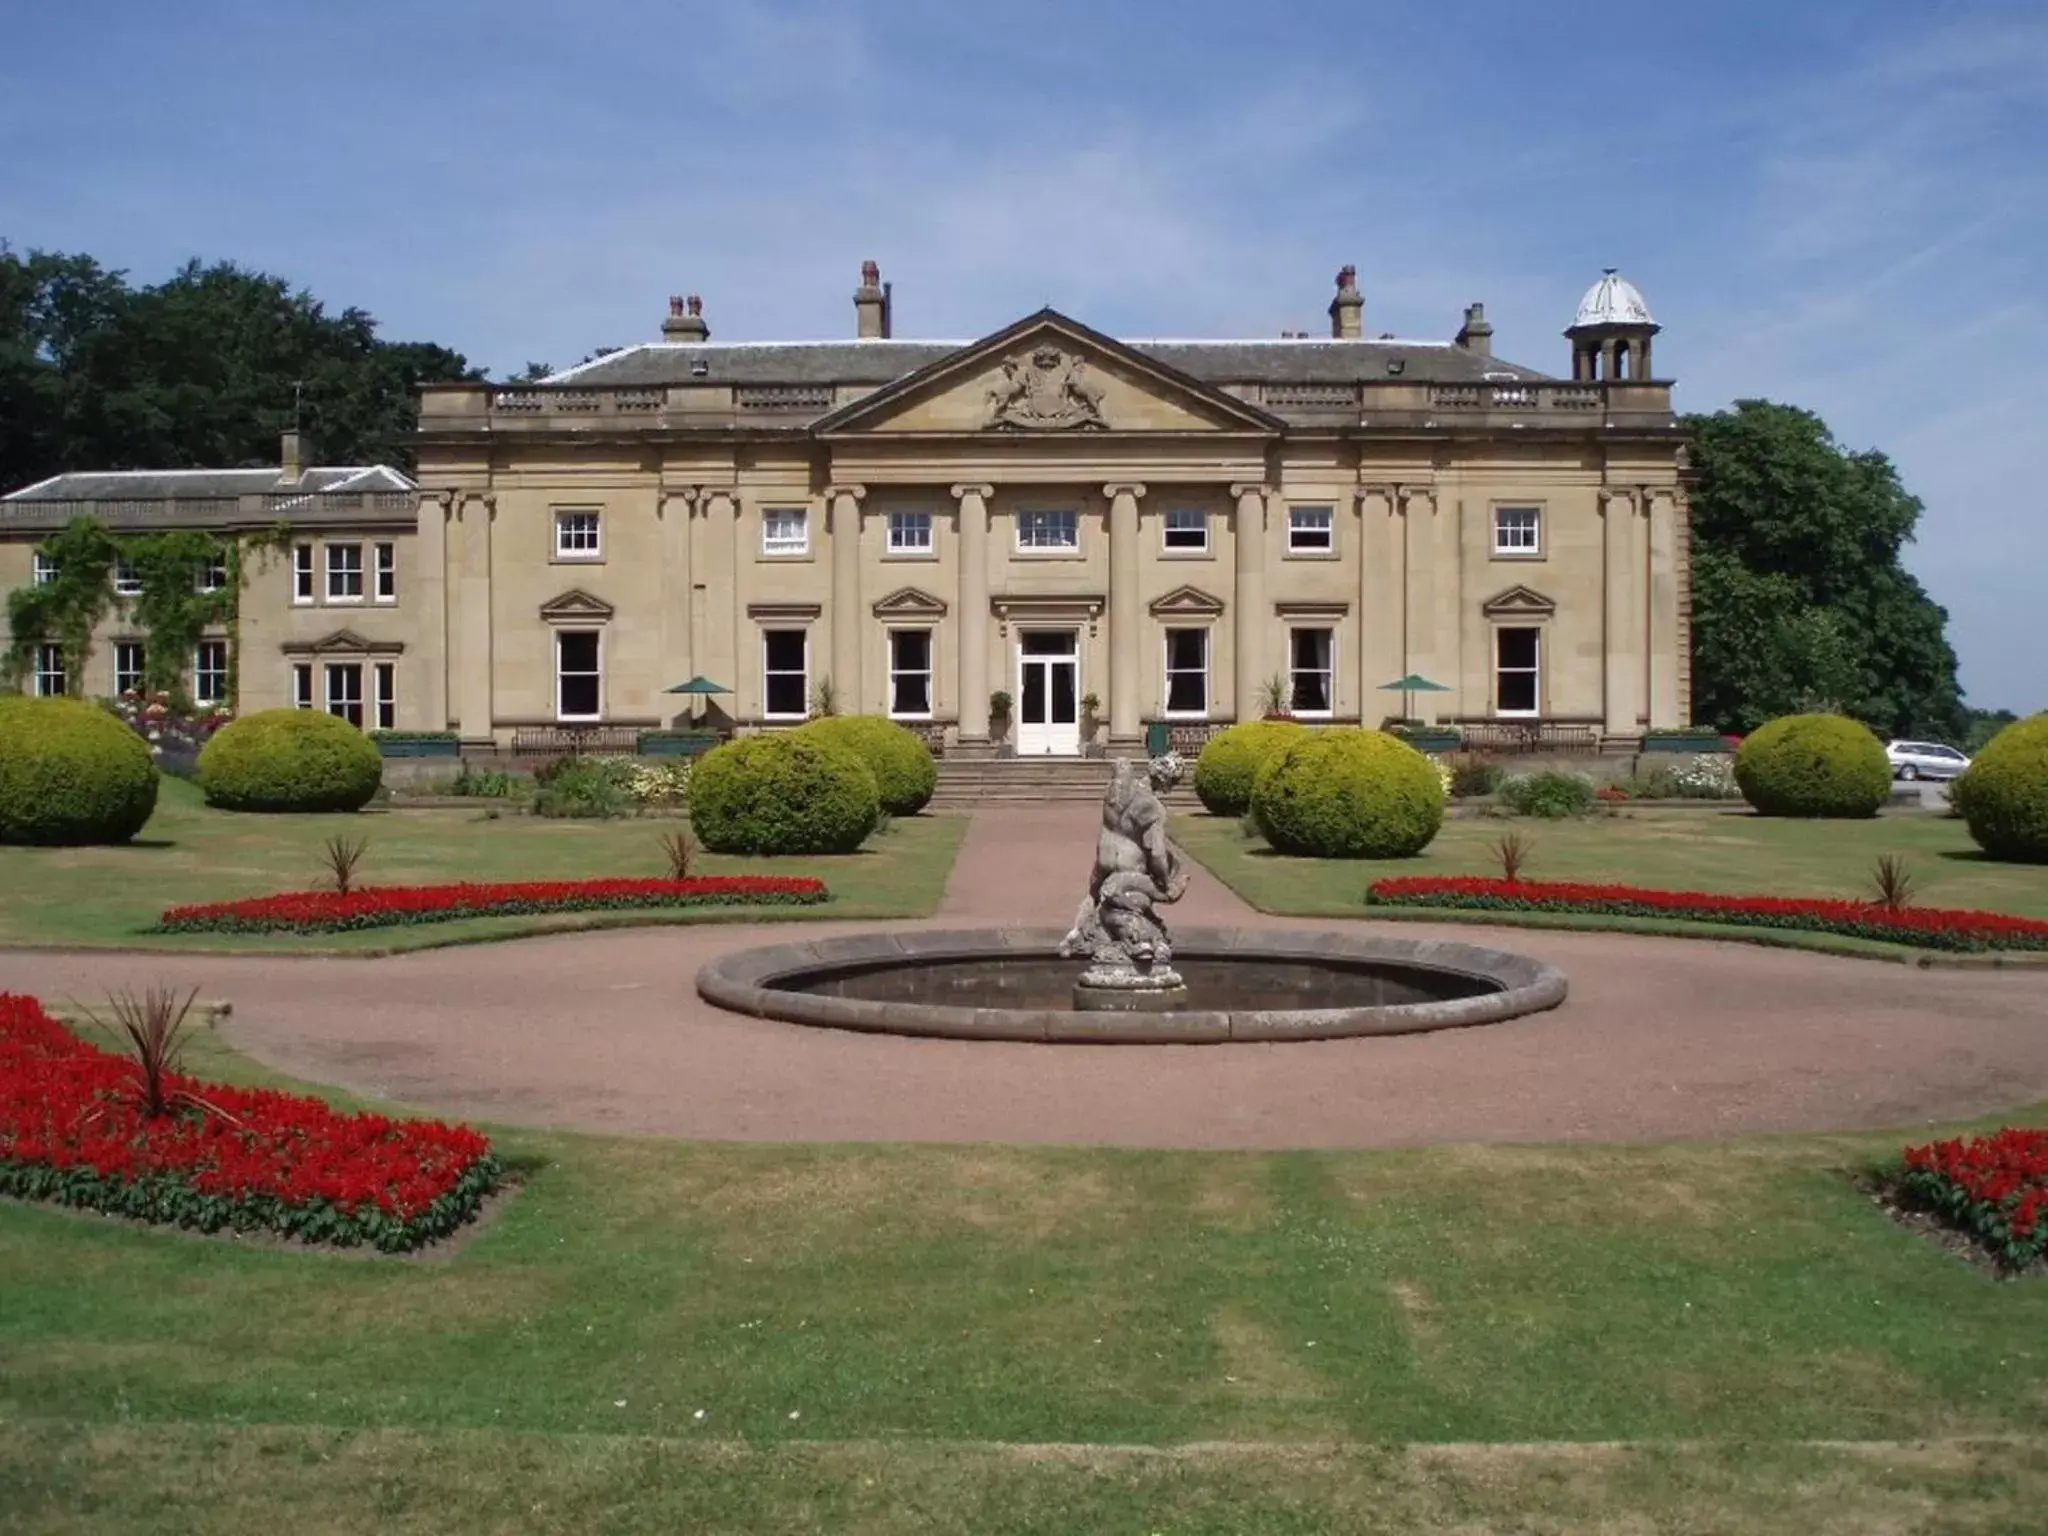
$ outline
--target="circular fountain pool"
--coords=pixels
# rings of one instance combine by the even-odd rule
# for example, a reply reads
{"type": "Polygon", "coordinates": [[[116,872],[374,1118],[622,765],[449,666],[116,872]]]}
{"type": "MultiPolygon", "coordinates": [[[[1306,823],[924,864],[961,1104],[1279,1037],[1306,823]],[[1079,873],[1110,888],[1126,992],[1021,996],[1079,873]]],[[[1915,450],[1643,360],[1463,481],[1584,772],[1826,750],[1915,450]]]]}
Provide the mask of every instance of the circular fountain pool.
{"type": "Polygon", "coordinates": [[[1158,1013],[1076,1011],[1071,996],[1084,963],[1058,955],[1061,934],[1052,930],[973,930],[845,935],[747,950],[724,956],[698,971],[697,989],[708,1002],[745,1014],[825,1027],[956,1038],[1111,1043],[1210,1043],[1234,1040],[1279,1041],[1422,1032],[1496,1022],[1559,1005],[1568,990],[1562,971],[1530,957],[1454,942],[1364,934],[1191,928],[1175,930],[1173,965],[1187,982],[1186,1006],[1158,1013]]]}

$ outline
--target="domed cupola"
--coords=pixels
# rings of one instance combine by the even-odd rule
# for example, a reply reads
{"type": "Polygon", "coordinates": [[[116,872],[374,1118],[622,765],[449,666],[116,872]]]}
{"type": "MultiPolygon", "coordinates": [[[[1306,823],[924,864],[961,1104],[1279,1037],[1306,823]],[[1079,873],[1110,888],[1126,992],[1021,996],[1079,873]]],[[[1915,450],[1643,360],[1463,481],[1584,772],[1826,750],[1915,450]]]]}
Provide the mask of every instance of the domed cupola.
{"type": "Polygon", "coordinates": [[[1583,381],[1639,380],[1652,378],[1651,339],[1659,330],[1640,291],[1613,268],[1607,268],[1581,301],[1573,324],[1564,333],[1573,343],[1573,379],[1583,381]]]}

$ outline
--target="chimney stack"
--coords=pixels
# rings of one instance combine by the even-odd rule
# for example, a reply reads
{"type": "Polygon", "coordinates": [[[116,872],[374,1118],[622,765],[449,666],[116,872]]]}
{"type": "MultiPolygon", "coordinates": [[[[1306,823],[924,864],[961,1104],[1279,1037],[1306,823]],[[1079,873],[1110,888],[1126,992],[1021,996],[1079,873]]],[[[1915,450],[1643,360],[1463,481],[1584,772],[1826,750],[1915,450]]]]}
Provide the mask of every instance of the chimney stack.
{"type": "Polygon", "coordinates": [[[861,283],[854,296],[857,325],[856,334],[859,339],[886,339],[891,334],[890,293],[888,287],[882,283],[878,265],[874,260],[865,260],[861,267],[861,283]]]}
{"type": "Polygon", "coordinates": [[[662,325],[662,334],[665,341],[676,342],[702,342],[709,339],[709,328],[702,316],[702,300],[698,295],[670,296],[669,313],[662,325]]]}
{"type": "Polygon", "coordinates": [[[1356,267],[1347,263],[1337,274],[1337,293],[1329,307],[1332,337],[1336,339],[1359,339],[1362,335],[1363,300],[1357,286],[1356,267]]]}
{"type": "Polygon", "coordinates": [[[1485,317],[1483,303],[1475,302],[1467,307],[1463,326],[1455,338],[1458,346],[1480,357],[1491,358],[1493,328],[1485,317]]]}
{"type": "Polygon", "coordinates": [[[298,483],[311,465],[313,446],[310,436],[295,427],[281,433],[280,458],[280,481],[298,483]]]}

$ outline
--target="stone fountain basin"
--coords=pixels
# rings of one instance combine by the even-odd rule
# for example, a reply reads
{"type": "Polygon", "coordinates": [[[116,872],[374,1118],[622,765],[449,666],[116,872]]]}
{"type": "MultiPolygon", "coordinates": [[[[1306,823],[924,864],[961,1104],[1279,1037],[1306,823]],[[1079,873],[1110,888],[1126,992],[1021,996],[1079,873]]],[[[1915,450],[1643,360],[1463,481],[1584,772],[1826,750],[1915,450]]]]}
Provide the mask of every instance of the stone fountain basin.
{"type": "Polygon", "coordinates": [[[1308,1040],[1415,1033],[1488,1024],[1556,1007],[1568,993],[1563,971],[1530,957],[1458,942],[1359,933],[1188,928],[1174,930],[1174,966],[1188,979],[1188,1007],[1156,1013],[1075,1011],[1070,992],[1085,963],[1059,957],[1060,931],[1048,929],[987,929],[841,935],[734,952],[699,969],[696,989],[705,1000],[734,1012],[819,1027],[978,1040],[1141,1044],[1308,1040]]]}

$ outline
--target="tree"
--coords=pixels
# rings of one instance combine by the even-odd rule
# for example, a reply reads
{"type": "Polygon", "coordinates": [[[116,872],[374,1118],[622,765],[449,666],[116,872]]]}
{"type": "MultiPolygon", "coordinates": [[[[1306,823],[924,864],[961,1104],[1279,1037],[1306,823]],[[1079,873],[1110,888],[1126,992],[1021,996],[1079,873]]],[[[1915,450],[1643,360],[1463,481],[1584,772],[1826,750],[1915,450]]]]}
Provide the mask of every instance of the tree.
{"type": "Polygon", "coordinates": [[[190,263],[162,284],[137,289],[87,257],[34,252],[22,257],[0,245],[0,486],[16,486],[67,470],[212,467],[275,464],[279,432],[297,422],[309,428],[327,462],[384,462],[410,468],[419,383],[481,378],[458,353],[434,344],[383,342],[369,313],[352,307],[332,316],[319,301],[280,278],[225,264],[190,263]]]}
{"type": "Polygon", "coordinates": [[[1691,418],[1698,480],[1692,496],[1693,712],[1720,730],[1746,732],[1776,715],[1832,708],[1863,720],[1881,735],[1962,738],[1966,724],[1944,612],[1899,561],[1923,511],[1884,453],[1843,451],[1819,416],[1796,407],[1745,399],[1730,410],[1691,418]]]}

